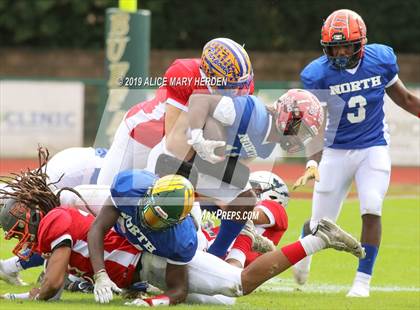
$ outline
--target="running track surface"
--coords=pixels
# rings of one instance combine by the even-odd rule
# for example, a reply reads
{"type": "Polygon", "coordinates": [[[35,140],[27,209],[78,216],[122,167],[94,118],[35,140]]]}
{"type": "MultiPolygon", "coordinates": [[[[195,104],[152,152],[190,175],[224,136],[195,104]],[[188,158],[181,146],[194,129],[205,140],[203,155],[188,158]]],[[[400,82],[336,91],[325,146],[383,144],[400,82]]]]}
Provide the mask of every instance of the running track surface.
{"type": "MultiPolygon", "coordinates": [[[[392,168],[391,179],[391,183],[396,184],[420,184],[420,167],[403,167],[395,166],[392,168]]],[[[37,168],[38,164],[37,159],[18,159],[0,158],[0,175],[3,176],[7,175],[13,172],[20,172],[21,170],[37,168]]],[[[304,172],[304,165],[300,164],[280,164],[275,166],[273,173],[274,172],[283,178],[287,182],[293,182],[304,172]]],[[[264,164],[254,164],[252,170],[267,170],[271,169],[271,166],[264,166],[264,164]]]]}

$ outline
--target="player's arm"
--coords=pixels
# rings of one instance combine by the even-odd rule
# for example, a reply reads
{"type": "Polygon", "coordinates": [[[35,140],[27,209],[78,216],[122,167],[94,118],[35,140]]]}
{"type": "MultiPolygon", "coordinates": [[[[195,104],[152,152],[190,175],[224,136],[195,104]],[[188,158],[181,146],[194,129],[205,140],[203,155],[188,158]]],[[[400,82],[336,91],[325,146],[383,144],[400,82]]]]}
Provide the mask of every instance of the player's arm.
{"type": "Polygon", "coordinates": [[[33,296],[37,299],[42,300],[47,300],[55,296],[60,290],[64,283],[69,262],[71,253],[71,242],[68,240],[64,240],[60,245],[56,246],[48,260],[48,262],[44,278],[41,285],[38,296],[33,296]]]}
{"type": "Polygon", "coordinates": [[[119,216],[119,212],[117,210],[113,205],[112,199],[108,198],[92,225],[89,231],[88,236],[88,247],[90,256],[90,260],[92,265],[93,271],[96,273],[101,270],[105,269],[104,258],[104,238],[106,234],[117,221],[119,216]]]}
{"type": "Polygon", "coordinates": [[[166,270],[166,279],[167,289],[164,293],[164,295],[168,296],[170,300],[170,304],[176,304],[185,301],[186,297],[188,293],[188,275],[187,264],[180,265],[172,264],[168,263],[166,270]]]}
{"type": "Polygon", "coordinates": [[[415,116],[420,117],[420,98],[416,96],[406,88],[402,81],[399,78],[396,82],[386,89],[386,92],[395,103],[402,108],[415,116]]]}
{"type": "MultiPolygon", "coordinates": [[[[194,152],[191,147],[187,142],[188,139],[186,134],[189,126],[188,121],[188,116],[186,112],[182,112],[177,119],[173,124],[171,124],[170,131],[165,131],[166,138],[165,145],[167,150],[173,155],[179,159],[187,161],[193,156],[194,152]]],[[[174,107],[169,105],[168,105],[168,109],[178,109],[174,107]]]]}
{"type": "Polygon", "coordinates": [[[151,297],[145,298],[138,298],[130,303],[125,303],[128,305],[142,306],[146,307],[161,306],[166,306],[181,303],[186,299],[188,292],[188,274],[187,265],[185,264],[180,265],[176,264],[172,264],[168,262],[166,269],[166,283],[167,289],[163,294],[151,297]]]}
{"type": "Polygon", "coordinates": [[[88,234],[88,246],[90,259],[94,273],[94,279],[95,283],[94,290],[95,301],[102,303],[108,303],[113,297],[113,292],[121,292],[121,290],[109,277],[105,269],[104,256],[104,241],[105,235],[112,226],[118,221],[119,213],[113,204],[111,198],[108,198],[92,225],[88,234]]]}
{"type": "Polygon", "coordinates": [[[214,164],[223,160],[224,156],[218,156],[214,153],[216,148],[225,146],[225,141],[206,140],[203,135],[203,129],[209,117],[212,117],[225,126],[233,124],[236,114],[233,102],[231,98],[225,96],[196,94],[190,97],[189,109],[188,114],[189,126],[191,130],[191,138],[188,142],[202,159],[214,164]]]}

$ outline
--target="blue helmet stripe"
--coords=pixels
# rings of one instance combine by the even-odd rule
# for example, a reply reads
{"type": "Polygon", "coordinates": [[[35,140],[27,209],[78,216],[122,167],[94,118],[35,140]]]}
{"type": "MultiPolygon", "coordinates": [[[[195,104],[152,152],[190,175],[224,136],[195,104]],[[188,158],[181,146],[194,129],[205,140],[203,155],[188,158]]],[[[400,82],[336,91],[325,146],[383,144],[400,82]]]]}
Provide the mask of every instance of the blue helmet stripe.
{"type": "Polygon", "coordinates": [[[226,42],[222,39],[223,40],[217,40],[215,41],[220,43],[230,50],[235,57],[238,61],[239,62],[240,76],[244,75],[243,74],[243,67],[241,59],[238,56],[234,49],[226,42]]]}
{"type": "Polygon", "coordinates": [[[219,73],[219,74],[224,75],[225,75],[225,72],[221,72],[217,67],[215,67],[209,59],[205,58],[206,63],[208,64],[209,68],[211,68],[219,73]]]}

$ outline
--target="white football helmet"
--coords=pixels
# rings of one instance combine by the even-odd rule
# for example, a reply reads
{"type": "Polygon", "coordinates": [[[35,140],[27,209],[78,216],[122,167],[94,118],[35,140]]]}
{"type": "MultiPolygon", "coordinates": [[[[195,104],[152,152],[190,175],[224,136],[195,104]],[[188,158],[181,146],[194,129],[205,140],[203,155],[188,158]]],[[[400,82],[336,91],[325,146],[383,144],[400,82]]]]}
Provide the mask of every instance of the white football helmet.
{"type": "Polygon", "coordinates": [[[284,181],[277,175],[270,171],[255,171],[250,174],[249,181],[259,200],[263,200],[265,199],[269,200],[273,200],[283,205],[283,207],[287,207],[288,202],[289,198],[289,193],[288,188],[284,181]]]}

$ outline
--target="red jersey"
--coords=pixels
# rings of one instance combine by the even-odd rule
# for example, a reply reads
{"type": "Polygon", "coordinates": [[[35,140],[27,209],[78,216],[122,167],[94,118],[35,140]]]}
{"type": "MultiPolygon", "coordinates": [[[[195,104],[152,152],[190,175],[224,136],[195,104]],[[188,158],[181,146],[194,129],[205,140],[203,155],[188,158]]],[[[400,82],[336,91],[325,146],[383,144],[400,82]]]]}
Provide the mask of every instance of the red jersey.
{"type": "MultiPolygon", "coordinates": [[[[270,220],[270,224],[260,225],[255,225],[257,233],[269,239],[277,246],[281,238],[287,229],[288,227],[288,217],[284,207],[277,202],[270,200],[265,200],[258,202],[255,208],[260,208],[270,220]]],[[[244,235],[239,235],[233,244],[231,249],[237,249],[243,252],[246,257],[245,266],[249,265],[254,260],[262,253],[253,252],[251,247],[252,245],[249,237],[244,235]]],[[[215,239],[219,231],[219,226],[214,228],[209,232],[203,229],[202,228],[203,233],[208,241],[211,241],[215,239]]]]}
{"type": "Polygon", "coordinates": [[[256,225],[256,229],[258,233],[267,238],[271,240],[277,246],[281,238],[287,229],[288,227],[288,217],[284,207],[279,204],[278,202],[270,200],[263,200],[256,204],[255,208],[259,208],[263,210],[266,215],[270,220],[274,224],[256,225]]]}
{"type": "MultiPolygon", "coordinates": [[[[38,228],[38,252],[47,258],[52,252],[55,246],[65,240],[71,241],[71,254],[68,268],[68,272],[76,276],[81,277],[92,281],[94,273],[90,261],[87,240],[87,235],[91,225],[94,220],[93,216],[83,211],[74,208],[62,207],[58,207],[51,211],[42,219],[38,228]]],[[[124,238],[111,229],[106,235],[104,241],[104,257],[106,270],[110,278],[121,288],[128,287],[132,282],[133,275],[140,257],[140,251],[133,246],[124,238]]]]}
{"type": "MultiPolygon", "coordinates": [[[[125,121],[128,127],[131,137],[138,142],[151,148],[160,142],[165,134],[164,127],[165,103],[169,104],[178,108],[184,111],[188,111],[188,105],[189,97],[194,93],[202,93],[209,94],[211,90],[203,81],[206,77],[200,69],[200,59],[178,59],[173,62],[167,70],[164,76],[165,84],[158,88],[154,98],[137,104],[128,111],[125,117],[125,121]]],[[[250,93],[252,94],[254,90],[253,80],[250,87],[250,93]]]]}

